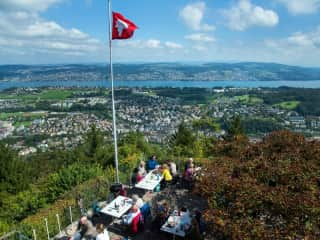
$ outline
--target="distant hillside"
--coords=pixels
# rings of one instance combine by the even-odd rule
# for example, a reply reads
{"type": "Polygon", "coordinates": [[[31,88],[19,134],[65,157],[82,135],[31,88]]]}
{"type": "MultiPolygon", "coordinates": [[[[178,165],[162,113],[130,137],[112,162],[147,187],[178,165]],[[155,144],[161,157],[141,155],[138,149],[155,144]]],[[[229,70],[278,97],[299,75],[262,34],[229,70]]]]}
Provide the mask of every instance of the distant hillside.
{"type": "MultiPolygon", "coordinates": [[[[316,80],[320,80],[320,68],[309,68],[284,65],[272,63],[259,63],[250,62],[246,63],[217,63],[195,64],[167,63],[133,64],[115,64],[115,78],[118,80],[197,80],[205,81],[226,80],[254,80],[258,81],[281,80],[293,81],[316,80]]],[[[0,66],[0,81],[40,81],[45,80],[49,81],[60,80],[74,80],[78,81],[89,80],[104,80],[108,75],[108,66],[100,64],[82,65],[73,64],[71,65],[39,65],[35,66],[19,65],[4,65],[0,66]]]]}

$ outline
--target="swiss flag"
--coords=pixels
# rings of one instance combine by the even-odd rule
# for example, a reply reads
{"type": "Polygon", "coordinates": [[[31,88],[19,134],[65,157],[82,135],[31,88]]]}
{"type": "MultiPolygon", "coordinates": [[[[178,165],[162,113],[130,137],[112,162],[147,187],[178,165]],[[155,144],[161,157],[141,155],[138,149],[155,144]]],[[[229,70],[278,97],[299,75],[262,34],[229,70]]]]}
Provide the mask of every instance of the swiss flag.
{"type": "Polygon", "coordinates": [[[138,27],[132,22],[119,13],[113,12],[113,22],[112,35],[112,39],[127,39],[132,37],[134,33],[134,32],[138,27]]]}

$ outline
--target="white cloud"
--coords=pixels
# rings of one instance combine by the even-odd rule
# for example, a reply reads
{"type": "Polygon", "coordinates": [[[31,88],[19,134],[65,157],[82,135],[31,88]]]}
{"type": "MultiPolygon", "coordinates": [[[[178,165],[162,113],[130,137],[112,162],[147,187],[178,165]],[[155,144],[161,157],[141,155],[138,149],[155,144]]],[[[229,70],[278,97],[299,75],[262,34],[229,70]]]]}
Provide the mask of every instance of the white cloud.
{"type": "Polygon", "coordinates": [[[182,19],[187,26],[191,29],[195,31],[212,31],[216,28],[212,25],[210,25],[203,23],[203,18],[206,10],[206,6],[205,2],[200,2],[196,3],[187,5],[181,10],[179,14],[182,19]]]}
{"type": "Polygon", "coordinates": [[[84,54],[97,52],[107,48],[98,40],[93,38],[79,30],[74,28],[68,29],[64,28],[56,22],[44,20],[36,14],[28,12],[12,12],[6,13],[0,12],[1,19],[0,26],[1,37],[0,38],[0,47],[10,48],[33,54],[46,52],[50,52],[52,54],[65,54],[72,55],[73,52],[78,54],[80,53],[84,54]]]}
{"type": "Polygon", "coordinates": [[[116,46],[124,48],[130,48],[135,49],[133,48],[140,49],[147,49],[145,48],[152,49],[161,49],[165,48],[170,49],[182,49],[183,47],[182,45],[174,42],[168,41],[167,41],[163,43],[159,40],[155,39],[149,39],[149,40],[142,41],[144,40],[136,40],[118,41],[116,42],[116,46]]]}
{"type": "Polygon", "coordinates": [[[298,32],[295,33],[291,36],[287,38],[287,42],[294,45],[301,46],[306,46],[310,47],[319,48],[320,50],[320,26],[313,31],[308,33],[298,32]]]}
{"type": "Polygon", "coordinates": [[[185,40],[186,39],[199,42],[214,42],[215,40],[215,38],[206,34],[202,33],[195,33],[197,34],[193,34],[185,36],[185,40]]]}
{"type": "Polygon", "coordinates": [[[159,40],[153,39],[149,39],[151,40],[147,40],[146,43],[146,47],[151,48],[161,48],[162,46],[161,47],[161,42],[159,40]]]}
{"type": "Polygon", "coordinates": [[[44,11],[48,9],[51,6],[58,3],[64,1],[62,0],[1,0],[0,3],[0,10],[11,11],[26,11],[35,12],[44,11]]]}
{"type": "Polygon", "coordinates": [[[313,31],[309,32],[298,32],[291,35],[286,38],[277,40],[273,40],[273,39],[265,41],[265,46],[269,49],[271,49],[274,55],[279,56],[279,59],[285,59],[287,62],[296,64],[298,63],[304,65],[315,65],[319,66],[320,46],[320,26],[313,31]]]}
{"type": "Polygon", "coordinates": [[[278,2],[282,3],[287,8],[290,13],[294,15],[303,14],[308,14],[317,12],[320,8],[320,0],[278,0],[278,2]]]}
{"type": "Polygon", "coordinates": [[[39,55],[47,58],[43,60],[47,62],[51,59],[60,59],[64,61],[76,56],[83,56],[83,59],[89,61],[89,58],[95,56],[100,57],[102,52],[107,52],[107,47],[97,39],[91,37],[87,34],[76,28],[66,28],[53,21],[49,21],[39,16],[41,12],[64,0],[0,0],[0,33],[0,55],[2,59],[5,56],[14,58],[14,55],[24,55],[26,59],[29,57],[37,60],[39,55]],[[2,50],[7,48],[7,52],[2,50]]]}
{"type": "Polygon", "coordinates": [[[300,32],[298,32],[294,34],[287,39],[289,44],[290,43],[300,46],[310,46],[314,45],[314,43],[313,39],[309,36],[300,32]]]}
{"type": "Polygon", "coordinates": [[[184,47],[182,45],[174,42],[173,42],[168,41],[164,43],[165,46],[169,48],[176,49],[181,49],[184,47]]]}
{"type": "Polygon", "coordinates": [[[243,31],[248,28],[252,26],[271,27],[275,26],[279,23],[279,18],[276,12],[269,10],[263,8],[259,6],[253,5],[250,0],[240,0],[237,5],[232,7],[231,9],[225,10],[223,12],[225,16],[228,20],[228,25],[231,29],[239,31],[243,31]]]}

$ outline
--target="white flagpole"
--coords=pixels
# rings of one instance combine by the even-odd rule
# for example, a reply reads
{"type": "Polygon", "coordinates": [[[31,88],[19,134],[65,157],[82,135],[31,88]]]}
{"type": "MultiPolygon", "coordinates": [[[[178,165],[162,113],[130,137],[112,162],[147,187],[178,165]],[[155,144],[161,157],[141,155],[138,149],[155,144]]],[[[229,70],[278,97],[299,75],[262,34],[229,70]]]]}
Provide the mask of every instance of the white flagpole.
{"type": "Polygon", "coordinates": [[[112,101],[112,105],[113,125],[113,133],[114,143],[115,159],[116,177],[116,181],[117,183],[121,182],[119,180],[118,158],[117,139],[116,117],[115,105],[114,96],[114,82],[113,71],[112,52],[112,21],[111,4],[111,0],[108,0],[108,4],[109,24],[109,48],[110,54],[109,58],[110,64],[110,75],[111,81],[112,101]]]}

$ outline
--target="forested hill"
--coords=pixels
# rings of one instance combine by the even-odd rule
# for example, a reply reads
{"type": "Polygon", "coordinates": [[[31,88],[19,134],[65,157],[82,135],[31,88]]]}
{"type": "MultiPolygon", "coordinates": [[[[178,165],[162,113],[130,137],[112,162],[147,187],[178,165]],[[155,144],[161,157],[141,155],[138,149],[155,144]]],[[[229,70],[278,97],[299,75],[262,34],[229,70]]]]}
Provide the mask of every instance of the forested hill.
{"type": "MultiPolygon", "coordinates": [[[[250,80],[265,81],[272,80],[276,81],[285,80],[299,81],[310,80],[320,80],[320,68],[309,68],[271,63],[261,63],[247,62],[245,63],[216,63],[194,64],[170,63],[127,64],[115,64],[115,76],[117,80],[199,80],[204,81],[227,80],[250,80]]],[[[38,81],[45,80],[49,81],[60,80],[104,80],[108,74],[108,66],[101,64],[90,64],[86,65],[74,64],[68,65],[4,65],[0,66],[0,81],[38,81]]]]}

